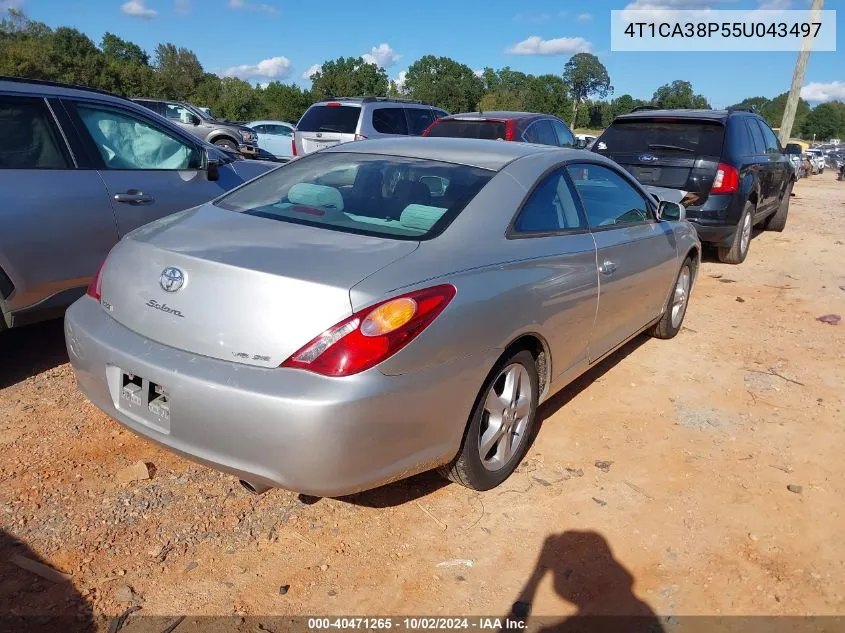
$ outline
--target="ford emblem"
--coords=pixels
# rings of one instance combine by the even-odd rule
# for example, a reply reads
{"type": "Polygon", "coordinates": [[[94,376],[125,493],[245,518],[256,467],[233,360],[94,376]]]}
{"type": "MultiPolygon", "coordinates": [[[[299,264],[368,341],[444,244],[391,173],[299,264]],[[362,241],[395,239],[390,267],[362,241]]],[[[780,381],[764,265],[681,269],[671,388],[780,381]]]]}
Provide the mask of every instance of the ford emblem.
{"type": "Polygon", "coordinates": [[[655,162],[659,160],[656,156],[649,154],[644,154],[639,156],[639,160],[642,162],[655,162]]]}

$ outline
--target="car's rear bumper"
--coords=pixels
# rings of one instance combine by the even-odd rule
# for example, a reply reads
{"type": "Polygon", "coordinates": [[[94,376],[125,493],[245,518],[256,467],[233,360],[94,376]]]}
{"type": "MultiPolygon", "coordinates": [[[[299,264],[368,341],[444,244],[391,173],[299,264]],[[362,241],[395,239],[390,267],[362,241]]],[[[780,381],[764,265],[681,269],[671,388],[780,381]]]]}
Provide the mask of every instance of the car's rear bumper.
{"type": "Polygon", "coordinates": [[[152,342],[117,323],[92,299],[84,296],[65,313],[65,333],[69,356],[81,390],[98,407],[131,430],[188,457],[258,485],[277,486],[317,496],[338,496],[370,488],[435,467],[450,460],[456,453],[473,403],[497,352],[459,359],[407,375],[386,376],[375,368],[348,378],[326,378],[303,370],[253,367],[195,355],[152,342]],[[152,383],[166,387],[170,411],[166,421],[150,412],[148,402],[152,383]],[[124,371],[143,379],[139,404],[122,397],[124,371]]]}
{"type": "Polygon", "coordinates": [[[722,246],[730,246],[733,242],[744,207],[744,202],[741,196],[734,194],[714,194],[709,196],[702,205],[688,207],[685,214],[689,222],[695,227],[701,241],[722,246]]]}

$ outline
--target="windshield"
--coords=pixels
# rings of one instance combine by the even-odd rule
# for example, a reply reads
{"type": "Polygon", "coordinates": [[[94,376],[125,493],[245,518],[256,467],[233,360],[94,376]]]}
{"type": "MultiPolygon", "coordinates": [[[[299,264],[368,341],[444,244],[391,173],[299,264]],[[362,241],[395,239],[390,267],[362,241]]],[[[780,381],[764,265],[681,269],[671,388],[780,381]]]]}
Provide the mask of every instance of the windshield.
{"type": "Polygon", "coordinates": [[[338,231],[409,240],[430,239],[443,231],[495,174],[490,170],[421,159],[339,152],[321,152],[304,157],[261,177],[215,202],[217,206],[228,210],[286,222],[315,226],[338,231]]]}
{"type": "Polygon", "coordinates": [[[429,130],[428,137],[446,137],[469,138],[493,140],[505,138],[506,130],[506,124],[501,121],[484,120],[482,121],[475,121],[456,119],[441,120],[429,130]]]}
{"type": "Polygon", "coordinates": [[[697,155],[720,156],[725,128],[717,122],[655,119],[639,120],[616,121],[600,136],[598,150],[616,153],[678,152],[697,155]]]}

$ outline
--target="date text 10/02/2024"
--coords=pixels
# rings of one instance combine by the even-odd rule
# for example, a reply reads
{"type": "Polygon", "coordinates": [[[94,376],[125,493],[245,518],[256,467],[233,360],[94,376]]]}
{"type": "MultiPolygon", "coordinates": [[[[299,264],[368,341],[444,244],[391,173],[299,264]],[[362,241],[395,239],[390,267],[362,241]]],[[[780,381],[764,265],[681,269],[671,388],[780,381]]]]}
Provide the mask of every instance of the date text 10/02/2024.
{"type": "Polygon", "coordinates": [[[380,618],[350,617],[348,618],[309,618],[307,624],[310,631],[341,629],[356,630],[447,630],[523,630],[526,626],[525,621],[516,619],[493,617],[476,617],[472,618],[456,617],[384,617],[380,618]]]}

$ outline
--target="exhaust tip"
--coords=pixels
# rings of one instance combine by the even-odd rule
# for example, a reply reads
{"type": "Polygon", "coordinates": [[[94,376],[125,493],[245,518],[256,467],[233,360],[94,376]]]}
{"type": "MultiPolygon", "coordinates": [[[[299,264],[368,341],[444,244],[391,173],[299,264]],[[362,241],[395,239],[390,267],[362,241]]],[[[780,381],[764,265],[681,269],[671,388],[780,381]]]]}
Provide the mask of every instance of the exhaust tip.
{"type": "Polygon", "coordinates": [[[255,495],[259,495],[263,494],[269,490],[271,487],[263,484],[254,484],[248,481],[242,479],[238,481],[242,487],[248,492],[255,495]]]}

